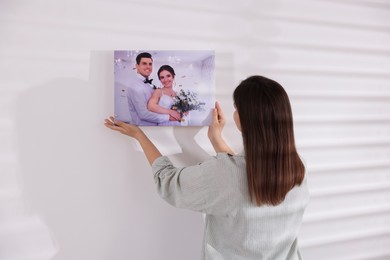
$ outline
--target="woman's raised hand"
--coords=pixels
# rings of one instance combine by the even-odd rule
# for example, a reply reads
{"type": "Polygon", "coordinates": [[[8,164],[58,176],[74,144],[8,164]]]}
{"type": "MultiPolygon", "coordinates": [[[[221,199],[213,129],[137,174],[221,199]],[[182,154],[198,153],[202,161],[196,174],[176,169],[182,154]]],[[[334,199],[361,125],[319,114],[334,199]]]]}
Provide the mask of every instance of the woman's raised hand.
{"type": "Polygon", "coordinates": [[[218,141],[218,139],[220,139],[222,135],[222,131],[226,123],[226,120],[223,112],[218,101],[215,104],[215,108],[213,109],[212,122],[208,130],[208,137],[212,142],[214,141],[218,141]]]}
{"type": "Polygon", "coordinates": [[[162,155],[150,140],[138,126],[133,125],[124,123],[124,122],[117,120],[115,120],[112,116],[107,119],[105,119],[105,121],[104,125],[109,128],[116,131],[134,138],[139,142],[150,164],[151,166],[155,160],[162,155]]]}
{"type": "Polygon", "coordinates": [[[127,124],[121,121],[113,119],[115,118],[113,117],[112,116],[107,119],[105,119],[105,121],[104,125],[109,128],[113,130],[137,139],[139,138],[140,134],[142,134],[143,133],[141,129],[137,126],[129,124],[127,124]]]}
{"type": "Polygon", "coordinates": [[[229,147],[222,137],[222,131],[226,123],[226,120],[221,108],[218,102],[217,101],[214,109],[213,112],[212,124],[209,127],[208,132],[208,136],[212,145],[213,145],[214,149],[217,153],[221,152],[231,154],[229,155],[233,155],[235,154],[233,150],[229,147]]]}

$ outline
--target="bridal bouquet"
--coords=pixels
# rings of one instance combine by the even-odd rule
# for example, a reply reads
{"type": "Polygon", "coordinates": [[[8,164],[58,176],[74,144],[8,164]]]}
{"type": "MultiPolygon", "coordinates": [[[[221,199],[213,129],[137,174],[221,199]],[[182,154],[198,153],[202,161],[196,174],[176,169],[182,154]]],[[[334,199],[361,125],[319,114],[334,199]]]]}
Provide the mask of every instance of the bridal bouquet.
{"type": "Polygon", "coordinates": [[[180,113],[181,119],[182,117],[181,121],[183,121],[183,115],[187,115],[189,111],[193,110],[204,111],[204,109],[202,106],[206,105],[205,104],[204,102],[200,102],[197,97],[197,94],[194,92],[189,91],[189,90],[185,91],[181,89],[174,98],[174,103],[171,108],[171,109],[176,110],[180,113]]]}

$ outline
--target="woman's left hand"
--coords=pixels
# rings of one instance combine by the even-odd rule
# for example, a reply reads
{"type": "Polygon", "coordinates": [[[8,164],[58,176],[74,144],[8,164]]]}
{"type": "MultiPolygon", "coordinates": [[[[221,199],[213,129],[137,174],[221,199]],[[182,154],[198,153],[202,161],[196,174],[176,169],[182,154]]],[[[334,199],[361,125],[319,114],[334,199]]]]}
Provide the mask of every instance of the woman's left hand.
{"type": "Polygon", "coordinates": [[[116,131],[134,138],[139,142],[151,166],[153,163],[157,158],[162,156],[160,152],[158,150],[150,140],[143,132],[139,127],[131,124],[127,124],[121,121],[117,120],[115,120],[112,116],[107,119],[105,119],[105,121],[104,125],[109,128],[116,131]]]}
{"type": "Polygon", "coordinates": [[[118,120],[115,120],[112,116],[107,119],[105,119],[105,121],[104,125],[109,128],[115,131],[117,131],[123,134],[127,135],[136,139],[138,139],[141,134],[143,134],[142,130],[137,126],[130,124],[128,124],[118,120]]]}

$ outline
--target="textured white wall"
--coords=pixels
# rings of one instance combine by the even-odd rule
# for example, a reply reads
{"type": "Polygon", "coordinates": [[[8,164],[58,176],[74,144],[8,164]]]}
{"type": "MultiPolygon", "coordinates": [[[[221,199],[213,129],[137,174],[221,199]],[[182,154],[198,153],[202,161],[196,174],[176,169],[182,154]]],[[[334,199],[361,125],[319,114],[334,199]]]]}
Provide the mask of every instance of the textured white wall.
{"type": "MultiPolygon", "coordinates": [[[[236,83],[252,74],[261,74],[278,80],[290,94],[296,122],[296,136],[298,147],[307,164],[312,199],[305,216],[300,237],[302,252],[306,259],[388,259],[390,255],[390,70],[390,4],[384,0],[261,1],[243,0],[238,2],[217,0],[181,1],[177,0],[109,1],[51,1],[47,0],[25,1],[1,0],[0,6],[0,259],[53,259],[58,260],[81,259],[199,259],[203,224],[200,214],[170,207],[157,196],[148,164],[135,143],[104,128],[102,119],[113,113],[113,74],[111,49],[216,49],[216,95],[229,119],[225,135],[237,151],[241,148],[239,135],[230,116],[233,111],[231,95],[236,83]]],[[[206,128],[193,127],[185,129],[145,129],[159,147],[179,165],[197,163],[213,152],[206,138],[206,128]]]]}

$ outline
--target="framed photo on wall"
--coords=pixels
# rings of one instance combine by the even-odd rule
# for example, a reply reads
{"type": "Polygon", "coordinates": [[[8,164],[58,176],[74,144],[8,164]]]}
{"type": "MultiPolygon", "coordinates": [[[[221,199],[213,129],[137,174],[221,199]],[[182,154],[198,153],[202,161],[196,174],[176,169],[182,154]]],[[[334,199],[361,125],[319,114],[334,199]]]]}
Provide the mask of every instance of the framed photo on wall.
{"type": "Polygon", "coordinates": [[[211,113],[215,103],[215,52],[211,50],[175,50],[171,51],[165,50],[115,50],[114,55],[115,103],[115,117],[119,120],[140,126],[209,126],[212,120],[211,113]]]}

